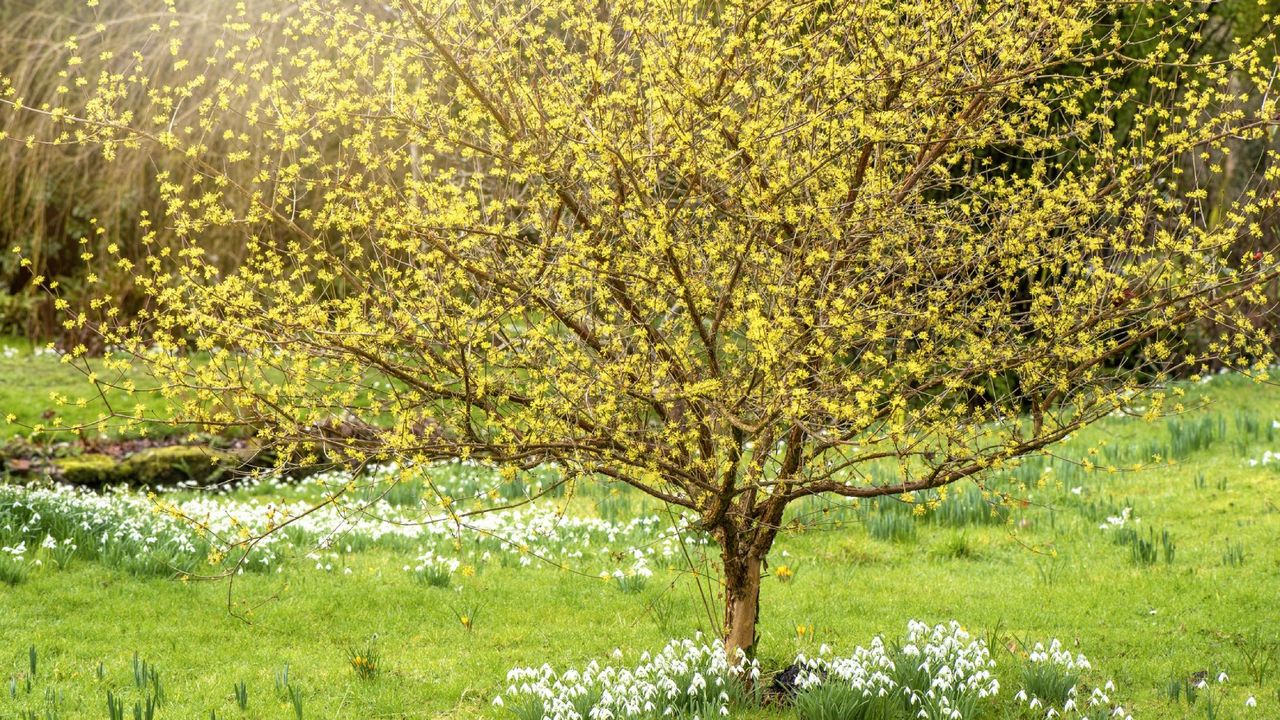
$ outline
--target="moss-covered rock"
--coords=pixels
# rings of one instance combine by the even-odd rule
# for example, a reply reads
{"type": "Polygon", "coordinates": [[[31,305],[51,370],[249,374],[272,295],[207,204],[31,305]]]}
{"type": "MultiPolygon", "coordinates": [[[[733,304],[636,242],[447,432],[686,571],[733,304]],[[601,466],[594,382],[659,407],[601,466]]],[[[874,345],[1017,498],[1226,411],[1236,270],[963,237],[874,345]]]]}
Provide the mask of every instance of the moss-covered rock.
{"type": "Polygon", "coordinates": [[[131,484],[146,486],[166,485],[189,481],[205,484],[216,481],[241,462],[238,456],[232,453],[201,446],[189,446],[175,445],[142,450],[127,457],[121,464],[125,480],[131,484]]]}
{"type": "Polygon", "coordinates": [[[124,481],[121,464],[109,455],[94,453],[86,453],[81,455],[59,458],[51,461],[56,476],[64,482],[79,485],[97,486],[124,481]]]}

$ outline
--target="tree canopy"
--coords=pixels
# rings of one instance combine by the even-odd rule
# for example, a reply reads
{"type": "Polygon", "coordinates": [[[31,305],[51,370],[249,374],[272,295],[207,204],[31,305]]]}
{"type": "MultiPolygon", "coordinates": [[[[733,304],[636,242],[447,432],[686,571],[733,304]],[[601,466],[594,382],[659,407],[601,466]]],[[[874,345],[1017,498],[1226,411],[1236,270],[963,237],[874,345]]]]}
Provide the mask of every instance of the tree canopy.
{"type": "Polygon", "coordinates": [[[248,426],[296,460],[319,450],[344,463],[478,456],[514,467],[555,460],[572,473],[616,479],[693,513],[723,552],[728,644],[752,646],[760,569],[792,501],[817,494],[869,497],[934,489],[1005,466],[1142,397],[1151,414],[1178,408],[1176,394],[1160,390],[1173,373],[1222,363],[1260,371],[1269,360],[1269,339],[1244,307],[1265,302],[1261,284],[1277,274],[1274,253],[1231,254],[1240,237],[1260,236],[1275,207],[1274,23],[1217,58],[1195,52],[1206,14],[1201,3],[1070,1],[924,3],[459,1],[406,0],[356,7],[342,0],[308,0],[257,16],[233,12],[208,55],[190,58],[160,25],[151,48],[134,53],[73,40],[75,56],[117,51],[118,63],[93,78],[67,71],[65,101],[29,109],[50,119],[49,142],[99,145],[107,157],[161,149],[181,155],[193,173],[186,183],[158,177],[165,216],[141,218],[189,242],[142,258],[98,257],[132,273],[149,301],[137,314],[120,313],[106,294],[68,324],[94,330],[111,349],[100,384],[139,366],[162,381],[167,417],[213,427],[248,426]],[[1262,149],[1256,170],[1219,218],[1202,209],[1227,157],[1244,145],[1262,149]],[[228,270],[198,242],[212,228],[242,232],[244,260],[228,270]],[[1223,332],[1199,351],[1182,345],[1180,331],[1207,317],[1223,332]],[[139,73],[144,53],[170,55],[162,72],[139,73]],[[884,460],[898,468],[888,483],[864,471],[884,460]],[[198,115],[175,120],[198,93],[198,115]],[[1122,82],[1141,70],[1145,85],[1122,82]],[[336,416],[352,431],[332,433],[336,416]]]}

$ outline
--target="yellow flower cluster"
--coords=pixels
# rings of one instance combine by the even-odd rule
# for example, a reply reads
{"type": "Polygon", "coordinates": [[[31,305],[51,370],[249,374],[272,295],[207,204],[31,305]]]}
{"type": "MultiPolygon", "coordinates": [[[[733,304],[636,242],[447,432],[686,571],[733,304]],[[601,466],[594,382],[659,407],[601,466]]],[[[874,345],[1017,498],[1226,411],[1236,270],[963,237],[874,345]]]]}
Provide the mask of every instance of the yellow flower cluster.
{"type": "MultiPolygon", "coordinates": [[[[164,70],[138,74],[128,62],[76,85],[50,123],[63,142],[99,143],[106,155],[168,147],[200,171],[196,182],[156,178],[166,217],[142,219],[185,242],[146,248],[130,269],[151,302],[128,317],[105,295],[69,326],[93,330],[112,351],[96,371],[100,385],[140,369],[155,377],[164,416],[212,429],[249,424],[284,458],[306,462],[484,456],[513,467],[554,459],[581,477],[610,476],[691,511],[743,561],[767,553],[790,501],[824,492],[864,498],[938,487],[1035,453],[1183,371],[1219,364],[1261,372],[1270,360],[1267,335],[1246,309],[1280,268],[1272,251],[1240,259],[1227,251],[1274,212],[1276,106],[1273,17],[1221,59],[1195,51],[1204,17],[1194,4],[1120,0],[916,3],[539,2],[459,4],[442,0],[396,0],[362,9],[345,0],[300,0],[278,14],[232,10],[208,56],[189,57],[155,28],[164,70]],[[1247,149],[1259,173],[1238,197],[1220,198],[1213,189],[1247,149]],[[241,228],[245,244],[236,259],[208,254],[197,241],[209,229],[241,228]],[[1190,324],[1208,318],[1222,331],[1201,351],[1178,342],[1190,324]],[[897,462],[897,477],[873,478],[860,470],[886,458],[897,462]],[[200,92],[197,118],[174,123],[176,109],[200,92]]],[[[76,53],[118,52],[84,37],[76,53]]]]}

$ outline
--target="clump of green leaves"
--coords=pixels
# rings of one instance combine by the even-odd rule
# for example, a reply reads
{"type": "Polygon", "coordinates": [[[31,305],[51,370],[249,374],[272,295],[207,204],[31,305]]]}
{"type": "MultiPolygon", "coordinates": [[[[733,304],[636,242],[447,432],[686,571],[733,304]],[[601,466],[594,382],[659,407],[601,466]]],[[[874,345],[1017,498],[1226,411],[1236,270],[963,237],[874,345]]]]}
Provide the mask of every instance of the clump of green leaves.
{"type": "Polygon", "coordinates": [[[29,566],[23,557],[8,553],[0,552],[0,583],[11,586],[15,586],[26,581],[29,575],[29,566]]]}
{"type": "Polygon", "coordinates": [[[1248,676],[1256,685],[1261,686],[1265,684],[1280,658],[1280,644],[1273,635],[1267,635],[1255,628],[1251,633],[1237,637],[1235,643],[1248,676]]]}
{"type": "Polygon", "coordinates": [[[274,673],[274,680],[277,693],[284,699],[288,701],[294,712],[296,720],[301,720],[303,716],[302,703],[302,693],[300,688],[290,683],[290,667],[286,662],[283,667],[274,673]]]}
{"type": "Polygon", "coordinates": [[[1062,649],[1056,640],[1048,651],[1038,644],[1027,661],[1023,662],[1019,672],[1023,691],[1029,699],[1039,699],[1041,703],[1050,707],[1061,707],[1073,696],[1080,677],[1080,664],[1062,649]]]}
{"type": "Polygon", "coordinates": [[[478,617],[484,605],[478,601],[472,601],[449,606],[453,612],[459,623],[466,631],[470,632],[474,630],[478,617]]]}
{"type": "Polygon", "coordinates": [[[1244,565],[1246,561],[1246,553],[1243,544],[1227,541],[1225,549],[1222,558],[1222,565],[1229,567],[1240,567],[1244,565]]]}
{"type": "Polygon", "coordinates": [[[377,635],[375,634],[362,644],[351,647],[348,651],[348,662],[359,678],[366,680],[374,679],[381,670],[380,656],[377,644],[377,635]]]}
{"type": "Polygon", "coordinates": [[[147,694],[149,699],[153,698],[157,706],[162,705],[165,697],[164,690],[156,667],[143,659],[135,651],[132,664],[135,686],[140,692],[147,694]]]}
{"type": "Polygon", "coordinates": [[[124,720],[124,712],[125,706],[123,700],[117,698],[111,690],[108,690],[106,696],[108,715],[109,720],[124,720]]]}
{"type": "Polygon", "coordinates": [[[287,692],[289,688],[289,664],[285,663],[283,667],[274,673],[274,681],[277,692],[283,694],[287,692]]]}
{"type": "Polygon", "coordinates": [[[154,720],[156,708],[161,704],[156,696],[149,694],[142,700],[136,701],[134,705],[133,712],[134,720],[154,720]]]}
{"type": "Polygon", "coordinates": [[[905,503],[894,501],[883,501],[863,506],[866,508],[863,519],[868,534],[875,539],[898,542],[907,542],[915,539],[917,531],[916,524],[912,516],[912,507],[905,503]]]}
{"type": "Polygon", "coordinates": [[[821,683],[797,695],[793,704],[796,714],[803,720],[860,720],[879,717],[897,708],[900,703],[894,698],[890,700],[873,695],[866,694],[861,690],[845,683],[821,683]]]}

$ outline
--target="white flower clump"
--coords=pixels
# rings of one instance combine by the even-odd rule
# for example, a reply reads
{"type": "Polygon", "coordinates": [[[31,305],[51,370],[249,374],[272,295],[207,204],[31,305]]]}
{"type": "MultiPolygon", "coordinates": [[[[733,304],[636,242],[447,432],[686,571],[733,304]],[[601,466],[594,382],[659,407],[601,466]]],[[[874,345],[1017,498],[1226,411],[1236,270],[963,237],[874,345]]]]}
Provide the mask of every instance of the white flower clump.
{"type": "MultiPolygon", "coordinates": [[[[259,479],[247,484],[246,493],[267,490],[246,498],[223,489],[186,492],[163,501],[163,513],[155,498],[137,491],[117,490],[101,493],[75,487],[0,487],[0,541],[12,545],[24,537],[34,544],[52,534],[65,541],[71,528],[87,548],[101,555],[139,556],[162,549],[161,558],[183,557],[183,565],[202,560],[213,549],[237,561],[248,546],[247,566],[254,570],[279,569],[279,558],[286,550],[327,551],[357,538],[370,541],[414,541],[455,567],[463,561],[455,556],[465,548],[481,562],[491,560],[525,567],[541,560],[560,563],[571,560],[608,573],[620,568],[625,575],[649,577],[652,562],[668,566],[678,557],[679,538],[675,528],[656,513],[617,523],[594,517],[568,516],[550,501],[465,517],[437,505],[397,506],[377,496],[357,508],[332,503],[317,508],[315,497],[324,497],[326,488],[343,487],[354,480],[349,473],[332,472],[308,478],[291,485],[277,479],[259,479]],[[630,555],[630,563],[621,566],[615,558],[630,555]],[[5,518],[18,518],[6,532],[5,518]]],[[[434,485],[437,491],[463,494],[477,490],[471,480],[463,478],[450,485],[434,485]]],[[[376,482],[386,482],[393,468],[375,470],[376,482]]],[[[706,538],[686,537],[684,543],[705,544],[706,538]]],[[[460,468],[480,472],[486,468],[455,463],[460,468]]],[[[460,469],[438,478],[466,476],[460,469]]],[[[332,563],[316,563],[321,569],[332,569],[332,563]]]]}
{"type": "Polygon", "coordinates": [[[636,668],[601,667],[594,660],[581,670],[572,669],[559,674],[548,665],[512,669],[507,676],[508,686],[505,695],[495,698],[494,705],[507,708],[523,720],[618,720],[633,718],[701,716],[710,720],[712,715],[728,716],[733,693],[740,692],[744,675],[753,681],[759,678],[759,666],[740,652],[731,663],[721,642],[706,643],[699,634],[693,639],[671,641],[662,651],[652,656],[645,652],[636,668]]]}
{"type": "Polygon", "coordinates": [[[1028,656],[1028,662],[1035,663],[1051,663],[1066,671],[1086,671],[1092,669],[1090,663],[1085,655],[1081,654],[1073,655],[1063,647],[1061,641],[1053,638],[1047,651],[1042,643],[1037,642],[1028,656]]]}
{"type": "Polygon", "coordinates": [[[414,565],[404,565],[404,571],[413,573],[421,578],[437,578],[443,583],[457,571],[461,564],[457,559],[439,555],[430,550],[416,557],[414,565]]]}
{"type": "Polygon", "coordinates": [[[643,578],[647,579],[653,576],[653,572],[649,565],[649,559],[644,550],[637,548],[630,548],[628,551],[632,558],[632,563],[630,567],[626,569],[620,568],[614,570],[612,574],[605,572],[601,572],[601,577],[613,577],[619,579],[635,577],[643,578]]]}
{"type": "MultiPolygon", "coordinates": [[[[1036,695],[1035,691],[1023,686],[1015,696],[1016,701],[1026,704],[1027,709],[1044,718],[1097,718],[1097,711],[1102,710],[1110,717],[1125,720],[1133,720],[1121,705],[1112,705],[1110,694],[1116,690],[1113,682],[1108,680],[1103,687],[1094,687],[1085,700],[1080,699],[1081,685],[1076,681],[1065,690],[1066,699],[1058,706],[1036,695]]],[[[1047,649],[1042,643],[1037,642],[1029,653],[1024,666],[1024,678],[1032,676],[1042,677],[1078,678],[1081,673],[1092,670],[1091,662],[1081,653],[1072,654],[1058,639],[1054,638],[1047,649]]]]}
{"type": "Polygon", "coordinates": [[[1127,526],[1132,518],[1132,508],[1126,507],[1121,510],[1120,515],[1107,517],[1105,522],[1098,527],[1103,530],[1111,530],[1123,528],[1127,526]]]}
{"type": "MultiPolygon", "coordinates": [[[[449,499],[443,504],[424,497],[419,505],[395,505],[380,496],[362,504],[357,513],[336,504],[313,510],[314,502],[306,497],[272,506],[273,514],[266,513],[258,497],[243,501],[207,493],[178,504],[184,512],[220,525],[230,519],[255,532],[263,530],[268,522],[285,523],[304,537],[318,538],[322,550],[342,537],[359,536],[376,542],[385,538],[437,543],[439,553],[465,539],[475,552],[508,563],[529,566],[541,559],[557,562],[595,557],[603,561],[632,548],[665,565],[676,561],[679,555],[679,537],[668,521],[656,514],[637,517],[624,522],[613,522],[596,517],[569,516],[552,501],[537,502],[518,508],[462,516],[455,511],[464,500],[486,503],[494,500],[493,468],[474,461],[455,461],[422,468],[402,469],[392,464],[369,470],[357,480],[344,470],[322,473],[297,482],[280,480],[269,476],[256,480],[273,497],[295,493],[314,496],[356,482],[375,486],[429,477],[429,494],[449,499]]],[[[706,538],[686,537],[684,543],[705,544],[706,538]]]]}
{"type": "MultiPolygon", "coordinates": [[[[444,570],[451,574],[457,571],[460,565],[457,559],[436,555],[435,553],[428,551],[416,559],[416,564],[412,569],[413,571],[420,572],[430,568],[434,568],[444,570]]],[[[404,570],[410,570],[410,566],[406,565],[404,570]]]]}
{"type": "Polygon", "coordinates": [[[192,526],[169,515],[155,512],[155,504],[142,494],[117,492],[99,494],[72,487],[28,488],[17,486],[0,486],[0,538],[10,534],[40,542],[41,549],[53,550],[61,545],[73,547],[72,533],[92,542],[99,556],[119,552],[135,554],[141,550],[162,552],[168,558],[179,556],[192,557],[202,554],[203,544],[192,526]],[[50,531],[50,527],[58,528],[58,537],[50,531]]]}
{"type": "MultiPolygon", "coordinates": [[[[1260,465],[1267,465],[1276,462],[1280,462],[1280,452],[1274,452],[1270,450],[1265,450],[1260,460],[1257,458],[1251,458],[1248,463],[1252,468],[1260,465]]],[[[1275,421],[1273,421],[1273,429],[1275,426],[1275,421]]]]}
{"type": "Polygon", "coordinates": [[[802,690],[833,682],[847,683],[866,697],[898,697],[916,711],[916,717],[961,720],[975,701],[994,696],[999,693],[999,682],[991,672],[995,664],[984,641],[972,638],[956,621],[932,626],[913,620],[908,623],[908,634],[899,646],[888,647],[879,635],[872,640],[870,648],[859,647],[849,656],[828,659],[829,649],[823,645],[817,658],[798,657],[796,663],[807,670],[797,680],[802,690]]]}
{"type": "Polygon", "coordinates": [[[555,463],[545,463],[514,478],[506,478],[495,466],[472,459],[454,459],[422,465],[403,465],[393,462],[365,467],[358,476],[345,469],[329,470],[298,478],[268,472],[240,480],[232,486],[224,486],[219,492],[253,489],[283,496],[308,495],[353,486],[365,491],[367,497],[391,497],[395,486],[416,488],[420,493],[415,506],[422,508],[439,507],[442,500],[447,500],[448,505],[471,503],[485,505],[539,496],[561,480],[560,469],[555,463]]]}
{"type": "MultiPolygon", "coordinates": [[[[30,348],[30,357],[48,357],[59,358],[64,354],[63,351],[51,345],[44,346],[34,346],[30,348]]],[[[7,344],[0,344],[0,357],[7,359],[12,359],[22,357],[25,351],[19,347],[7,344]]]]}

